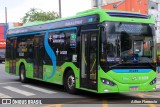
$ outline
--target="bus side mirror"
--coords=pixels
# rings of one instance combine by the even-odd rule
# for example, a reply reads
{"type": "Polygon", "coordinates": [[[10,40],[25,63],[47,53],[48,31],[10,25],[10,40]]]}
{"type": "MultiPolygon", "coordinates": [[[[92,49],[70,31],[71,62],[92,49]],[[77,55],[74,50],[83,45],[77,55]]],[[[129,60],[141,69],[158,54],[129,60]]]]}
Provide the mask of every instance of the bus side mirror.
{"type": "Polygon", "coordinates": [[[115,41],[117,46],[117,48],[120,52],[121,47],[120,46],[120,40],[119,39],[115,39],[117,40],[115,41]]]}
{"type": "Polygon", "coordinates": [[[105,26],[102,24],[98,24],[98,27],[102,29],[102,31],[105,31],[105,26]]]}
{"type": "Polygon", "coordinates": [[[107,38],[106,37],[106,33],[105,26],[101,24],[99,24],[98,27],[100,27],[101,31],[102,42],[104,42],[107,38]]]}
{"type": "Polygon", "coordinates": [[[104,25],[102,24],[98,24],[98,27],[104,27],[104,25]]]}
{"type": "Polygon", "coordinates": [[[149,40],[150,46],[151,49],[154,45],[152,39],[150,42],[149,40]]]}

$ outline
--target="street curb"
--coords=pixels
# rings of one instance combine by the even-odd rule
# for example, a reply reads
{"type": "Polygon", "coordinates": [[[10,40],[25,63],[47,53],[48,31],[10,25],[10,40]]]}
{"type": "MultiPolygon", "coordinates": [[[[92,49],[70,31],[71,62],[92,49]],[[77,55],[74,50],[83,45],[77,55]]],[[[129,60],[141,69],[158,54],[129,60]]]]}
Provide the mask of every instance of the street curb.
{"type": "Polygon", "coordinates": [[[155,92],[160,92],[160,88],[156,88],[155,92]]]}

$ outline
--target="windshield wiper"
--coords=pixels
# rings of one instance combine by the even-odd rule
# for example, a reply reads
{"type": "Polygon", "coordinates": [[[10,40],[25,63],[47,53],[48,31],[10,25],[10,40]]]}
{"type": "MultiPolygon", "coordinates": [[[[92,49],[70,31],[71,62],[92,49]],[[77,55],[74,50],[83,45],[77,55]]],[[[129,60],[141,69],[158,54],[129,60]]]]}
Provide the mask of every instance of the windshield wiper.
{"type": "Polygon", "coordinates": [[[111,68],[112,68],[122,64],[123,63],[121,63],[111,66],[108,67],[111,68]]]}

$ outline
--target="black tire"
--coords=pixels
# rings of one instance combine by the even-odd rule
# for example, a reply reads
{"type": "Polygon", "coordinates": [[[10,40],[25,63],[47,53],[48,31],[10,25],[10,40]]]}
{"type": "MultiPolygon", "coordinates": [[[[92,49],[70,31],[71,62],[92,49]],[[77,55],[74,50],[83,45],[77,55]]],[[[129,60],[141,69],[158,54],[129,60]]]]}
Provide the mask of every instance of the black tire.
{"type": "Polygon", "coordinates": [[[20,80],[22,83],[26,83],[27,82],[26,73],[25,67],[26,66],[22,65],[20,67],[20,75],[19,73],[20,80]]]}
{"type": "Polygon", "coordinates": [[[64,87],[66,90],[68,92],[72,94],[76,94],[77,92],[76,88],[75,87],[76,80],[73,72],[71,71],[67,72],[67,74],[65,76],[64,83],[64,87]]]}

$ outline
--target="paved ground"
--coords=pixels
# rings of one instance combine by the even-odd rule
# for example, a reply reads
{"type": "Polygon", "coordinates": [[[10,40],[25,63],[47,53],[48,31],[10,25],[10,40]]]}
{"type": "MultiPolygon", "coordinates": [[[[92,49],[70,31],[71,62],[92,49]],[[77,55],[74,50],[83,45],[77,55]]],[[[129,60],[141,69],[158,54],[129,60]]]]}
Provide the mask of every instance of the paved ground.
{"type": "MultiPolygon", "coordinates": [[[[19,77],[12,75],[10,75],[4,72],[4,64],[0,64],[0,98],[30,98],[28,99],[37,98],[35,99],[43,98],[53,98],[51,99],[46,99],[52,102],[53,102],[64,99],[62,100],[66,103],[51,104],[41,105],[23,105],[23,107],[118,107],[160,107],[160,103],[158,104],[133,104],[132,102],[136,101],[136,99],[153,100],[155,100],[151,98],[159,98],[158,101],[160,101],[160,72],[157,76],[157,91],[155,92],[143,92],[127,93],[123,93],[105,94],[101,95],[88,92],[84,91],[80,91],[79,94],[75,95],[69,94],[68,93],[64,91],[63,86],[55,85],[37,81],[32,81],[28,83],[24,84],[19,81],[19,77]]],[[[22,107],[22,105],[0,105],[0,107],[7,107],[5,106],[12,107],[22,107]]]]}

